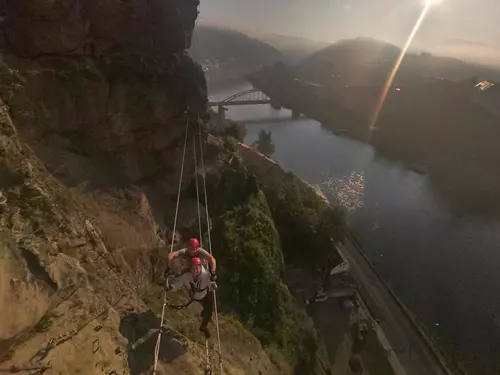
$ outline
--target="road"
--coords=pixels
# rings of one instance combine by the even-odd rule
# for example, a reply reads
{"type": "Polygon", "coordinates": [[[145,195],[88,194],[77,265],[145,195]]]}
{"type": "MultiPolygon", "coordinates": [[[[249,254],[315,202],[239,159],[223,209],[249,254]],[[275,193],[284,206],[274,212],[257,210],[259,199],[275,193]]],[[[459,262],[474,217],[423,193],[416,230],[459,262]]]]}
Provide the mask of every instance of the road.
{"type": "Polygon", "coordinates": [[[350,272],[360,285],[360,291],[363,298],[376,312],[380,321],[380,327],[384,333],[407,375],[448,375],[442,369],[438,361],[417,332],[409,319],[363,256],[351,241],[347,241],[342,253],[350,265],[350,272]]]}

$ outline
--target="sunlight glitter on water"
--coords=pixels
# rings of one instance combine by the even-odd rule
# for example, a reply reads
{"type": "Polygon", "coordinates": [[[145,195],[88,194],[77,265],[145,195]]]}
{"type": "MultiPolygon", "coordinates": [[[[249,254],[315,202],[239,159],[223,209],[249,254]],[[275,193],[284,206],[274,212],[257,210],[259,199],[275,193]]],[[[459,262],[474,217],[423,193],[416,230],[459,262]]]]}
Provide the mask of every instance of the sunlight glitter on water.
{"type": "Polygon", "coordinates": [[[341,178],[336,178],[330,177],[328,178],[320,184],[322,190],[328,195],[333,195],[340,205],[349,211],[355,211],[363,206],[365,185],[364,172],[353,172],[349,175],[341,178]]]}

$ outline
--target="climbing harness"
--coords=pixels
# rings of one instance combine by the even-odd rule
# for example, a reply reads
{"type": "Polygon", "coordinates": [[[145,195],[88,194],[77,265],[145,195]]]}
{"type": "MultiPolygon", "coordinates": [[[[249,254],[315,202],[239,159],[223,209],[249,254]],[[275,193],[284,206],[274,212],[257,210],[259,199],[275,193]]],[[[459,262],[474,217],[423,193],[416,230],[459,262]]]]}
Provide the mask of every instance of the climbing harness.
{"type": "Polygon", "coordinates": [[[179,310],[189,307],[195,300],[194,299],[190,299],[188,302],[180,304],[173,304],[167,303],[166,306],[172,309],[179,310]]]}
{"type": "MultiPolygon", "coordinates": [[[[172,309],[179,310],[189,307],[194,301],[197,301],[193,298],[190,298],[187,302],[175,304],[165,301],[166,306],[172,309]]],[[[169,275],[167,278],[167,285],[169,281],[169,280],[175,278],[175,276],[173,275],[169,275]]]]}

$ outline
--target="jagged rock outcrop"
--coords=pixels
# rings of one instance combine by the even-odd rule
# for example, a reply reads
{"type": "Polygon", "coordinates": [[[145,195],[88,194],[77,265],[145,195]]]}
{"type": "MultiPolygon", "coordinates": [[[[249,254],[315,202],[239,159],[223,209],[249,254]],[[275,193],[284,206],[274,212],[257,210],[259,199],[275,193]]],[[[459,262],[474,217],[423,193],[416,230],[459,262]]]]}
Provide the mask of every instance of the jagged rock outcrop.
{"type": "MultiPolygon", "coordinates": [[[[184,51],[190,47],[192,34],[198,13],[199,0],[134,0],[125,2],[117,0],[100,1],[96,0],[29,0],[25,1],[1,0],[0,4],[1,26],[4,41],[0,71],[1,86],[0,97],[9,107],[18,130],[35,144],[56,133],[66,136],[71,133],[90,140],[125,166],[128,179],[133,182],[157,179],[165,171],[172,172],[172,165],[177,165],[186,119],[183,115],[187,109],[192,117],[205,114],[207,98],[206,82],[202,69],[184,51]]],[[[163,189],[169,191],[171,183],[165,181],[163,189]]]]}
{"type": "Polygon", "coordinates": [[[154,61],[128,56],[116,56],[109,61],[89,59],[83,60],[72,60],[59,57],[32,61],[11,56],[5,56],[6,64],[0,67],[0,78],[3,83],[0,89],[0,96],[9,106],[20,132],[35,144],[47,142],[46,138],[57,134],[91,140],[95,145],[117,159],[126,167],[128,178],[133,182],[150,178],[170,169],[179,162],[186,120],[183,112],[188,106],[193,114],[205,112],[206,88],[203,76],[198,67],[187,55],[177,54],[168,59],[154,61]]]}
{"type": "Polygon", "coordinates": [[[5,345],[35,325],[49,308],[53,297],[60,291],[85,282],[85,272],[77,259],[92,249],[84,223],[71,197],[60,183],[49,175],[33,153],[19,142],[16,131],[8,115],[7,107],[0,102],[0,160],[1,188],[5,201],[0,211],[1,233],[2,285],[0,298],[2,306],[8,307],[11,313],[3,319],[0,331],[0,342],[5,345]],[[71,252],[76,258],[68,259],[64,251],[71,252]],[[68,245],[60,248],[61,240],[66,240],[68,245]]]}

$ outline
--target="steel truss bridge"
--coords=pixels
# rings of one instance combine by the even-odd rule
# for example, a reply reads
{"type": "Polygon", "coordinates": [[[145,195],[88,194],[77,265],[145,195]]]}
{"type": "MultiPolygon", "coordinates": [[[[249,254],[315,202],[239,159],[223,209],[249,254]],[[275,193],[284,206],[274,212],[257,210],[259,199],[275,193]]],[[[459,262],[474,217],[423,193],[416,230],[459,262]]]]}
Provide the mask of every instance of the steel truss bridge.
{"type": "Polygon", "coordinates": [[[224,106],[247,105],[270,104],[272,100],[265,93],[260,90],[256,89],[252,89],[237,93],[221,101],[208,102],[208,105],[212,107],[217,106],[224,106]]]}

